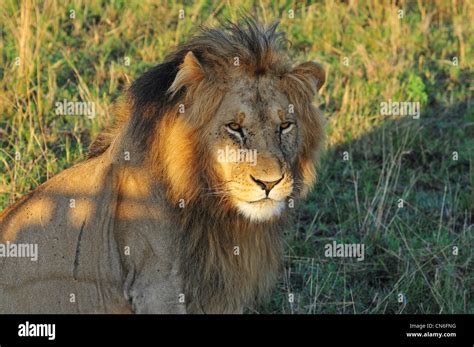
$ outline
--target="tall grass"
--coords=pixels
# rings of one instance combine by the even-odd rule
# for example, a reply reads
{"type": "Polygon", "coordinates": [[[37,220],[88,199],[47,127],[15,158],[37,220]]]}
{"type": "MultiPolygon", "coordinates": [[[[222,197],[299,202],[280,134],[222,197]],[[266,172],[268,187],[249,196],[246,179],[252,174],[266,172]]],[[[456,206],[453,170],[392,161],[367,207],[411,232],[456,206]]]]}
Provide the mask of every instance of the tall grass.
{"type": "Polygon", "coordinates": [[[111,104],[129,83],[149,67],[161,61],[168,51],[191,35],[198,24],[215,25],[220,17],[236,19],[244,12],[256,14],[265,21],[279,20],[291,43],[290,54],[295,61],[316,60],[326,67],[328,78],[318,100],[329,121],[329,147],[320,170],[319,183],[308,200],[296,209],[296,225],[286,233],[286,267],[279,286],[267,303],[251,312],[320,313],[423,313],[473,312],[472,240],[474,117],[472,97],[474,30],[473,21],[474,7],[471,1],[316,1],[185,1],[25,1],[3,0],[0,6],[0,208],[4,208],[56,173],[83,159],[89,142],[111,119],[111,104]],[[366,244],[365,261],[324,257],[324,245],[333,241],[366,244]],[[421,102],[421,119],[380,115],[380,103],[389,100],[421,102]],[[98,117],[57,116],[54,104],[62,99],[95,102],[98,117]],[[453,255],[453,247],[458,247],[459,255],[453,255]],[[184,10],[184,19],[179,18],[179,10],[184,10]],[[453,160],[453,152],[458,152],[458,160],[453,160]],[[405,202],[399,209],[400,198],[405,202]]]}

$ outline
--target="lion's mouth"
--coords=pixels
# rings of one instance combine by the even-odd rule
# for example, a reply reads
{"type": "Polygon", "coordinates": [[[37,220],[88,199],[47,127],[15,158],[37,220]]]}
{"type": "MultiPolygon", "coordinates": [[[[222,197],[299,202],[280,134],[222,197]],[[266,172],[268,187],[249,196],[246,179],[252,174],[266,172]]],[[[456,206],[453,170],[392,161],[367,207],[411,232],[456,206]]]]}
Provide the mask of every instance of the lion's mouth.
{"type": "Polygon", "coordinates": [[[250,201],[243,201],[237,202],[237,207],[241,214],[253,221],[266,221],[280,215],[284,209],[285,205],[284,201],[280,201],[276,200],[267,197],[258,200],[250,201]]]}
{"type": "Polygon", "coordinates": [[[253,204],[260,203],[275,202],[277,201],[270,198],[266,197],[258,200],[251,201],[248,201],[248,203],[253,204]]]}

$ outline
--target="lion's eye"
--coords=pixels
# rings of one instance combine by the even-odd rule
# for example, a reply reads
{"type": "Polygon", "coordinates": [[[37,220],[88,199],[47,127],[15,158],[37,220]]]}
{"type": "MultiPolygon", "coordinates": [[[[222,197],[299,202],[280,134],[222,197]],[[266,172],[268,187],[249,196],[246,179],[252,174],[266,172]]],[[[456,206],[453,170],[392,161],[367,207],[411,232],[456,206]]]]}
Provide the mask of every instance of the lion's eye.
{"type": "Polygon", "coordinates": [[[235,131],[236,131],[240,132],[241,130],[241,125],[237,123],[233,122],[232,122],[228,124],[227,123],[227,127],[232,130],[235,131]]]}
{"type": "Polygon", "coordinates": [[[288,132],[293,128],[294,124],[295,123],[289,122],[284,122],[280,124],[280,130],[282,134],[284,134],[288,132]]]}

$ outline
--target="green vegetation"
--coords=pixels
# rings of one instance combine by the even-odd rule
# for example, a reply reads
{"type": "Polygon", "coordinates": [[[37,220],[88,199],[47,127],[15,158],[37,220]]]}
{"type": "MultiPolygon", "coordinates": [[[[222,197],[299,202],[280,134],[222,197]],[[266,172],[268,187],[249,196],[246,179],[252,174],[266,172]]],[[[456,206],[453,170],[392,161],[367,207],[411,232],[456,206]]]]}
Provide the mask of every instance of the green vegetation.
{"type": "Polygon", "coordinates": [[[328,76],[319,101],[328,119],[328,150],[319,169],[319,182],[304,205],[295,207],[296,223],[286,234],[286,271],[272,297],[263,305],[249,312],[270,313],[474,313],[473,294],[473,223],[474,197],[473,188],[474,112],[472,107],[474,30],[474,5],[469,1],[336,2],[332,1],[187,1],[176,4],[169,1],[25,1],[3,0],[0,10],[0,210],[56,173],[83,159],[91,141],[110,120],[112,103],[130,82],[150,67],[160,62],[168,51],[194,33],[197,24],[214,25],[218,16],[236,19],[243,10],[267,21],[279,20],[291,43],[290,52],[294,61],[315,60],[325,65],[328,76]],[[324,246],[335,241],[342,243],[364,243],[365,260],[325,257],[324,246]],[[56,115],[55,104],[63,100],[95,102],[97,117],[56,115]],[[380,114],[381,103],[390,101],[420,102],[420,118],[380,114]],[[185,14],[184,19],[178,19],[181,8],[185,14]]]}

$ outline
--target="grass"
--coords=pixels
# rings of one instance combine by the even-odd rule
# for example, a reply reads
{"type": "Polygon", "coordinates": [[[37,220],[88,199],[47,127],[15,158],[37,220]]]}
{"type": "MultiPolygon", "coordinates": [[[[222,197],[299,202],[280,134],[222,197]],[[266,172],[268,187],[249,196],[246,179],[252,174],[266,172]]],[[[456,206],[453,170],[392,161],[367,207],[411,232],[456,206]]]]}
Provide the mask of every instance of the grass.
{"type": "Polygon", "coordinates": [[[320,167],[318,184],[304,204],[295,209],[296,223],[285,235],[286,252],[285,273],[269,301],[249,312],[270,313],[474,313],[473,294],[473,221],[474,200],[473,185],[474,115],[472,103],[474,28],[472,21],[474,6],[468,1],[337,2],[333,1],[203,1],[174,3],[170,1],[22,1],[4,0],[0,7],[0,210],[56,173],[84,159],[89,143],[110,120],[112,103],[130,81],[161,60],[168,51],[193,33],[197,24],[216,24],[216,17],[237,18],[243,9],[268,21],[279,19],[292,44],[290,51],[294,61],[315,60],[325,65],[328,76],[319,101],[328,119],[328,150],[320,167]],[[324,257],[324,245],[333,242],[364,243],[366,252],[364,260],[324,257]],[[95,102],[97,118],[55,115],[55,103],[63,100],[95,102]],[[389,101],[415,101],[421,104],[421,118],[381,115],[380,103],[389,101]],[[181,8],[185,14],[184,20],[178,17],[181,8]]]}

